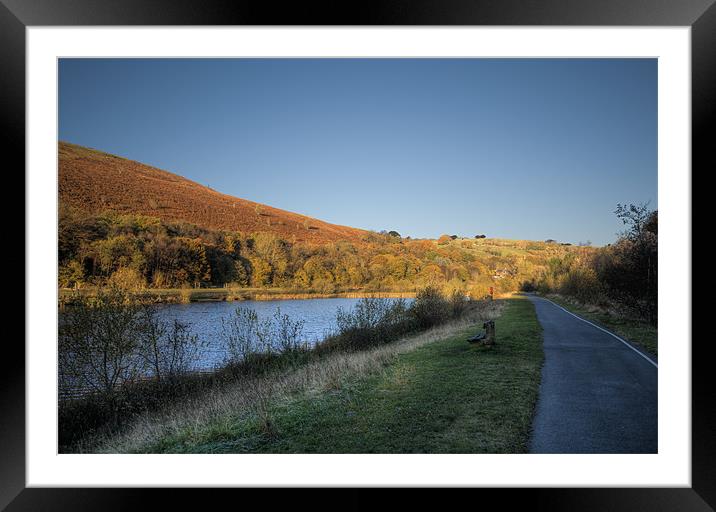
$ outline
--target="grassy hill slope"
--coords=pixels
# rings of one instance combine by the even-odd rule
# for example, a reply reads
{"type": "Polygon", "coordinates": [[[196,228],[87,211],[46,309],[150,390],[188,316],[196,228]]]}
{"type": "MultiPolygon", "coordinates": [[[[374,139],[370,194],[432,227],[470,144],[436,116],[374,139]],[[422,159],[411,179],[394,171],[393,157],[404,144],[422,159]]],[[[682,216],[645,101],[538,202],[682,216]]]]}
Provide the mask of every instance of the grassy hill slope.
{"type": "Polygon", "coordinates": [[[364,230],[332,224],[308,217],[217,192],[209,188],[172,173],[110,154],[61,141],[58,146],[59,158],[59,198],[61,204],[71,206],[87,213],[98,213],[107,211],[156,217],[169,222],[188,222],[207,229],[244,232],[271,232],[287,240],[303,241],[317,243],[345,240],[357,241],[367,234],[364,230]]]}

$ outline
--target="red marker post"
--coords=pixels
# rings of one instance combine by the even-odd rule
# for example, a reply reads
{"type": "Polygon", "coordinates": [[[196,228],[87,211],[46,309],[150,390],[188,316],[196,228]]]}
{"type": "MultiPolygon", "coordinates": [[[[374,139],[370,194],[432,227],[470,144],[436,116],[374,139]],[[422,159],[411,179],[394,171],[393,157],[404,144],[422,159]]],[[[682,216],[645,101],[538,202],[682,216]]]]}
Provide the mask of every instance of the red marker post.
{"type": "Polygon", "coordinates": [[[492,300],[494,299],[494,295],[493,288],[491,285],[489,288],[489,291],[491,299],[492,300]]]}

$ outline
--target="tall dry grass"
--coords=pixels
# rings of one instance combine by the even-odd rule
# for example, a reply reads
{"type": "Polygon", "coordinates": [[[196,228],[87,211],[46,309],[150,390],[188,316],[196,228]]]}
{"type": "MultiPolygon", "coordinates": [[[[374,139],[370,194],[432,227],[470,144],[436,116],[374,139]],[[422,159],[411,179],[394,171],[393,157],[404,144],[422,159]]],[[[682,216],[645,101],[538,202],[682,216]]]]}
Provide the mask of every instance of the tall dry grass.
{"type": "Polygon", "coordinates": [[[350,352],[335,351],[295,368],[285,369],[259,376],[243,377],[220,388],[211,389],[198,397],[188,398],[172,405],[160,412],[146,413],[139,416],[121,433],[80,447],[80,451],[107,453],[125,453],[150,451],[161,439],[176,436],[186,439],[201,438],[202,434],[209,426],[244,418],[256,418],[266,434],[272,434],[271,405],[301,394],[319,394],[328,390],[340,388],[346,380],[365,376],[378,371],[392,361],[400,354],[412,351],[419,347],[451,337],[480,322],[498,317],[503,307],[500,301],[471,302],[461,318],[411,336],[407,336],[394,342],[360,351],[350,352]]]}

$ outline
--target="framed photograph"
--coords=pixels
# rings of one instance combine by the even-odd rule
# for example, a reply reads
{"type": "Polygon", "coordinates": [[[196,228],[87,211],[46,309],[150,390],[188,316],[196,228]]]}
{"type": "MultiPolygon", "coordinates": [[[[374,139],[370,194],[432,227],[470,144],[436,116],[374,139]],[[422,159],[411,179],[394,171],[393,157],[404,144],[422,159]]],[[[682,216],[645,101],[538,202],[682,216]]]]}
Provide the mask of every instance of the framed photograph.
{"type": "MultiPolygon", "coordinates": [[[[540,2],[423,2],[419,7],[390,1],[346,15],[329,6],[315,6],[315,18],[294,7],[280,12],[242,3],[24,2],[1,0],[4,134],[25,170],[25,345],[14,343],[3,379],[0,506],[11,510],[101,507],[120,510],[142,502],[137,487],[412,487],[523,488],[521,497],[556,509],[712,510],[715,504],[712,391],[704,340],[692,339],[692,168],[713,166],[708,133],[715,115],[716,9],[709,0],[666,6],[656,2],[540,2]]],[[[515,495],[494,490],[503,504],[515,495]]]]}

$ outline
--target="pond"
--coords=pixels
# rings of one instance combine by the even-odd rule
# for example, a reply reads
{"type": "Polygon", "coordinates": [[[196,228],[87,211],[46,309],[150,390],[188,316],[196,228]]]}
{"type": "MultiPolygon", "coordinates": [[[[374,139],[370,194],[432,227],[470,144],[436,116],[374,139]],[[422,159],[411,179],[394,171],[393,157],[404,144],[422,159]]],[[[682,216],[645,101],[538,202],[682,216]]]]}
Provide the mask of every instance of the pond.
{"type": "MultiPolygon", "coordinates": [[[[361,299],[357,298],[317,298],[313,299],[304,299],[228,302],[203,302],[183,304],[158,305],[160,318],[169,322],[176,320],[189,325],[190,332],[197,335],[206,347],[201,352],[201,360],[195,362],[194,369],[210,369],[220,365],[224,360],[226,355],[221,342],[222,320],[230,317],[237,307],[249,308],[255,311],[260,320],[272,317],[278,308],[282,314],[288,315],[292,321],[302,320],[304,324],[300,341],[312,346],[323,339],[335,326],[336,313],[339,308],[351,310],[361,299]]],[[[384,299],[391,301],[396,299],[384,299]]]]}

